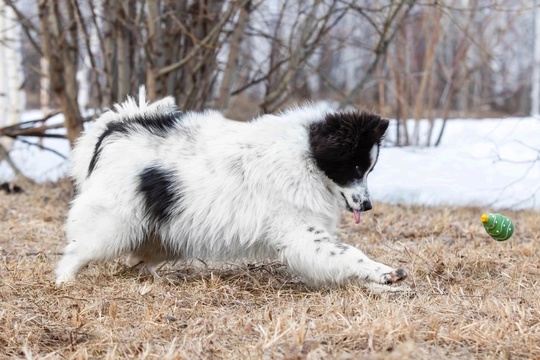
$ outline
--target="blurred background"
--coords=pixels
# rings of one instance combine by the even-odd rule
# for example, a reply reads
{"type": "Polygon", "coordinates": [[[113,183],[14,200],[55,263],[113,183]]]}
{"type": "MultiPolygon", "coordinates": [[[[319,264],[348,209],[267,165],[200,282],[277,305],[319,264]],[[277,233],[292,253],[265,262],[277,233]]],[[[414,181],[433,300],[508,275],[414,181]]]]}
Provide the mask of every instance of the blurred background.
{"type": "MultiPolygon", "coordinates": [[[[65,174],[65,161],[69,148],[88,122],[115,103],[137,94],[139,85],[146,85],[149,100],[172,94],[181,109],[194,110],[217,108],[233,119],[244,120],[305,101],[324,101],[336,108],[350,107],[377,112],[393,120],[385,146],[437,147],[443,145],[452,119],[466,119],[472,122],[453,131],[452,142],[470,145],[473,141],[469,135],[481,133],[482,144],[471,151],[484,160],[532,165],[531,184],[524,187],[536,197],[530,188],[539,172],[540,130],[534,116],[540,112],[540,30],[540,11],[534,0],[364,0],[38,0],[0,0],[0,107],[3,115],[0,119],[0,181],[22,174],[39,180],[59,178],[65,174]],[[501,122],[472,123],[473,119],[501,119],[512,117],[498,137],[490,138],[501,122]],[[502,155],[500,140],[510,140],[519,146],[502,155]],[[52,164],[52,169],[42,170],[41,164],[52,164]]],[[[501,175],[517,181],[526,170],[497,169],[487,178],[474,179],[484,182],[501,175]]],[[[451,168],[462,177],[481,163],[472,162],[468,168],[451,168]]],[[[446,165],[436,162],[437,169],[448,169],[446,165]]],[[[400,153],[396,158],[405,159],[407,155],[400,153]]]]}

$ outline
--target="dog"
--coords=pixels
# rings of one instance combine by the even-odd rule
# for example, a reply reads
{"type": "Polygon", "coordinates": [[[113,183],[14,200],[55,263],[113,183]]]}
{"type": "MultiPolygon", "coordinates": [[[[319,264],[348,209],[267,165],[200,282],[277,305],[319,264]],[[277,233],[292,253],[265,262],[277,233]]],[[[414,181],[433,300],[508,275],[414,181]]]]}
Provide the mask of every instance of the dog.
{"type": "Polygon", "coordinates": [[[406,278],[407,272],[371,260],[361,250],[337,240],[336,235],[341,210],[348,210],[359,224],[362,212],[372,209],[366,179],[378,160],[381,141],[390,121],[372,113],[353,111],[335,111],[323,106],[308,105],[290,109],[275,115],[263,115],[247,123],[226,119],[218,111],[184,112],[177,109],[171,97],[147,104],[143,89],[138,102],[132,97],[102,115],[79,139],[72,153],[72,172],[76,193],[65,223],[67,245],[56,268],[56,284],[74,280],[79,271],[91,261],[104,261],[124,255],[128,256],[128,265],[143,263],[156,276],[155,267],[165,261],[195,259],[229,260],[254,259],[277,259],[307,283],[317,285],[357,282],[361,284],[393,284],[406,278]]]}

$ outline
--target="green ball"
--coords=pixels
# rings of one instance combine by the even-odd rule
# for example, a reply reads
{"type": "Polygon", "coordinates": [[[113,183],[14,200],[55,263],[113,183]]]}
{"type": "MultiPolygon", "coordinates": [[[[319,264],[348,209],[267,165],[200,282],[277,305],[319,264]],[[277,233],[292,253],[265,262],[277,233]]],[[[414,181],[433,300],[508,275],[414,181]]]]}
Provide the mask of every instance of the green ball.
{"type": "Polygon", "coordinates": [[[491,213],[489,214],[484,214],[481,216],[481,220],[486,231],[492,238],[498,241],[504,241],[510,238],[514,231],[514,226],[512,222],[509,218],[497,213],[493,214],[491,213]]]}

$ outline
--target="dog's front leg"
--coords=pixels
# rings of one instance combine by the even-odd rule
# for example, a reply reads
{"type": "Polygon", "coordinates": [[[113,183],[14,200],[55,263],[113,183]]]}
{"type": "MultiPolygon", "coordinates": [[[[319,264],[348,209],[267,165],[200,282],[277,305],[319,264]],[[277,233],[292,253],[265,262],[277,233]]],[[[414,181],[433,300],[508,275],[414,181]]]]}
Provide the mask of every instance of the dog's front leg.
{"type": "Polygon", "coordinates": [[[395,269],[369,259],[363,252],[352,246],[338,242],[325,230],[321,227],[306,225],[291,232],[282,235],[276,245],[276,249],[282,262],[288,266],[291,270],[314,284],[329,283],[342,283],[349,280],[372,281],[382,284],[390,284],[398,282],[406,278],[407,274],[404,269],[395,269]]]}

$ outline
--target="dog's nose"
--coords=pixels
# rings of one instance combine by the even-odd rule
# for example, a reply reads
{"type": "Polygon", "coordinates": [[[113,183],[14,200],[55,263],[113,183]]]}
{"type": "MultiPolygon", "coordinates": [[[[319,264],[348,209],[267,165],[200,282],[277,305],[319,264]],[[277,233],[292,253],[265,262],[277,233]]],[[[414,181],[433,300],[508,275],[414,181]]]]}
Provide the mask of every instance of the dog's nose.
{"type": "Polygon", "coordinates": [[[362,210],[364,211],[368,211],[372,209],[372,204],[370,200],[369,199],[362,202],[362,210]]]}

